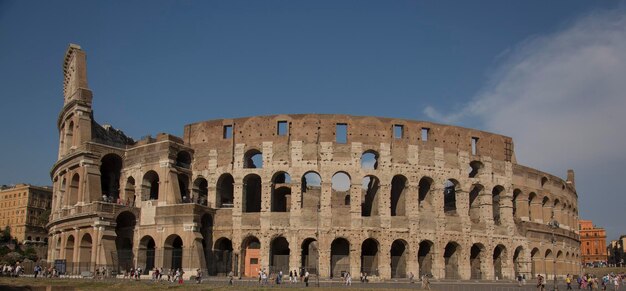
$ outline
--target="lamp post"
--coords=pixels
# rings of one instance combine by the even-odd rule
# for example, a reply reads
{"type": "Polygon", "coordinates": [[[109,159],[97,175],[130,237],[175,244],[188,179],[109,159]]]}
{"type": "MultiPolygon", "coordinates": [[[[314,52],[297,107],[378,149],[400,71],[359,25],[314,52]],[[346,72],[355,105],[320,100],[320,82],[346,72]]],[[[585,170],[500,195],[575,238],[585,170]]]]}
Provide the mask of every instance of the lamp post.
{"type": "Polygon", "coordinates": [[[555,229],[559,229],[559,223],[556,219],[552,219],[548,224],[548,225],[551,229],[552,237],[552,243],[554,248],[553,261],[553,267],[554,285],[554,289],[552,290],[558,290],[557,284],[556,271],[556,246],[555,229]]]}

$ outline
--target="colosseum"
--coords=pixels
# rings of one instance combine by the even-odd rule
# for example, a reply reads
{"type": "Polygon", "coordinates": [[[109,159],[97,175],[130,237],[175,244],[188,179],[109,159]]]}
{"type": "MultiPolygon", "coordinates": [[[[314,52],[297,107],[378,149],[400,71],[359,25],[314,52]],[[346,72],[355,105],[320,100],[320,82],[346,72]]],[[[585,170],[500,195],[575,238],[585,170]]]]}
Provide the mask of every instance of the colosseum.
{"type": "Polygon", "coordinates": [[[363,272],[378,280],[430,274],[436,279],[489,280],[515,278],[519,273],[529,279],[537,274],[562,275],[579,272],[578,204],[573,171],[568,170],[566,180],[516,163],[513,140],[509,137],[472,129],[420,121],[363,116],[312,114],[262,116],[204,121],[186,125],[182,137],[163,133],[136,141],[110,126],[96,123],[92,109],[92,91],[88,88],[85,53],[78,45],[69,45],[64,58],[64,104],[57,121],[60,138],[58,159],[51,169],[53,184],[53,208],[49,224],[49,260],[56,260],[67,274],[79,274],[103,266],[117,273],[132,267],[141,267],[146,274],[155,268],[182,268],[189,277],[199,268],[212,275],[256,276],[262,268],[272,272],[304,269],[322,278],[337,277],[346,271],[355,275],[363,272]]]}

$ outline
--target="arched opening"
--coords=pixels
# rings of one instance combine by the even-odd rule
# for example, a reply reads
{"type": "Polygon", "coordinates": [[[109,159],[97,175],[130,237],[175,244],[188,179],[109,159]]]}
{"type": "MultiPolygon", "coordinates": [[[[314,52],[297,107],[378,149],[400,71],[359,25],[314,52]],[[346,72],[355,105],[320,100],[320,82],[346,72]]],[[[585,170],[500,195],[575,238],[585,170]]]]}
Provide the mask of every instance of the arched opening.
{"type": "Polygon", "coordinates": [[[331,271],[330,273],[331,277],[340,277],[344,273],[350,271],[350,244],[346,239],[342,238],[336,238],[331,244],[331,271]]]}
{"type": "Polygon", "coordinates": [[[116,255],[118,263],[118,271],[128,270],[129,268],[133,266],[133,239],[136,222],[136,218],[134,214],[128,211],[124,211],[117,216],[115,229],[116,235],[115,244],[116,242],[116,255]]]}
{"type": "Polygon", "coordinates": [[[78,200],[79,193],[80,177],[78,173],[75,173],[72,177],[69,187],[68,204],[69,206],[73,206],[77,204],[78,200]]]}
{"type": "Polygon", "coordinates": [[[180,172],[177,176],[181,202],[184,203],[191,203],[192,199],[189,194],[189,186],[188,188],[189,182],[189,178],[186,174],[182,174],[180,172]]]}
{"type": "Polygon", "coordinates": [[[434,244],[430,240],[425,240],[421,242],[420,241],[418,253],[419,276],[420,278],[424,275],[428,276],[432,275],[433,253],[432,252],[434,244]]]}
{"type": "Polygon", "coordinates": [[[531,262],[532,260],[531,268],[531,272],[533,279],[538,274],[543,272],[543,268],[540,264],[540,259],[539,250],[538,248],[534,248],[531,252],[531,262]]]}
{"type": "Polygon", "coordinates": [[[302,197],[300,202],[301,208],[306,209],[314,209],[316,212],[320,200],[321,194],[321,177],[318,173],[314,172],[307,172],[302,176],[301,181],[301,189],[302,197]]]}
{"type": "Polygon", "coordinates": [[[391,187],[391,216],[406,216],[406,201],[405,203],[406,198],[406,194],[408,183],[407,178],[401,175],[397,175],[392,178],[391,187]]]}
{"type": "Polygon", "coordinates": [[[499,185],[493,188],[492,193],[492,210],[493,220],[495,225],[500,225],[501,223],[501,195],[504,191],[504,187],[499,185]]]}
{"type": "Polygon", "coordinates": [[[61,252],[62,244],[61,237],[59,236],[56,241],[55,247],[55,251],[53,259],[62,259],[61,256],[61,252]]]}
{"type": "Polygon", "coordinates": [[[256,212],[260,212],[261,208],[262,185],[260,176],[253,174],[249,174],[243,179],[244,187],[242,211],[248,213],[256,212]]]}
{"type": "Polygon", "coordinates": [[[158,174],[154,171],[149,171],[143,176],[142,187],[142,200],[158,200],[159,196],[159,178],[158,174]]]}
{"type": "Polygon", "coordinates": [[[86,271],[90,271],[91,267],[92,239],[90,234],[87,233],[83,235],[83,236],[80,243],[79,256],[79,267],[78,272],[86,271]]]}
{"type": "Polygon", "coordinates": [[[493,253],[493,261],[494,275],[496,279],[504,279],[503,266],[505,264],[506,260],[506,248],[502,245],[497,245],[494,250],[493,253]]]}
{"type": "Polygon", "coordinates": [[[483,163],[479,161],[473,161],[471,162],[470,163],[469,176],[470,178],[474,178],[475,177],[481,173],[481,171],[484,167],[483,163]]]}
{"type": "Polygon", "coordinates": [[[480,211],[481,209],[480,196],[484,188],[483,186],[479,184],[474,184],[476,185],[473,185],[472,189],[469,194],[469,214],[470,220],[474,223],[479,223],[480,221],[480,211]]]}
{"type": "Polygon", "coordinates": [[[470,279],[475,279],[479,280],[483,279],[483,272],[484,256],[484,246],[481,244],[475,244],[471,246],[470,255],[470,263],[471,275],[470,279]]]}
{"type": "Polygon", "coordinates": [[[289,273],[289,257],[290,253],[289,244],[287,240],[283,236],[275,238],[271,241],[270,246],[270,270],[273,274],[282,271],[284,275],[289,273]]]}
{"type": "Polygon", "coordinates": [[[444,252],[445,274],[445,279],[460,279],[459,270],[459,261],[460,245],[455,242],[449,242],[446,246],[444,252]]]}
{"type": "Polygon", "coordinates": [[[554,254],[551,249],[547,249],[545,252],[544,261],[544,269],[546,274],[546,278],[546,280],[548,276],[547,275],[552,274],[554,274],[554,267],[553,263],[554,259],[554,254]]]}
{"type": "Polygon", "coordinates": [[[458,185],[460,184],[455,180],[450,179],[445,181],[444,186],[444,211],[446,215],[456,215],[457,213],[456,208],[457,210],[456,201],[456,194],[459,190],[458,185]]]}
{"type": "MultiPolygon", "coordinates": [[[[349,209],[349,204],[350,203],[346,204],[346,196],[350,196],[351,179],[349,175],[344,172],[337,172],[332,176],[331,181],[331,206],[333,211],[337,211],[343,208],[344,210],[349,209]]],[[[348,200],[349,203],[349,197],[348,200]]]]}
{"type": "Polygon", "coordinates": [[[379,243],[374,239],[370,238],[365,240],[362,244],[361,251],[361,271],[370,275],[378,275],[378,263],[379,243]]]}
{"type": "Polygon", "coordinates": [[[406,271],[407,267],[407,259],[406,261],[407,253],[407,243],[403,240],[395,240],[392,244],[390,252],[391,260],[391,278],[405,278],[407,273],[406,271]]]}
{"type": "Polygon", "coordinates": [[[556,261],[557,265],[555,267],[553,263],[553,265],[556,269],[555,268],[557,276],[558,275],[563,275],[564,273],[564,269],[563,271],[561,264],[562,266],[563,252],[560,250],[559,250],[556,255],[556,261]]]}
{"type": "Polygon", "coordinates": [[[361,162],[361,169],[368,170],[374,170],[378,168],[378,160],[379,156],[377,152],[373,150],[369,150],[367,151],[366,151],[362,154],[360,162],[361,162]]]}
{"type": "Polygon", "coordinates": [[[69,123],[65,133],[65,140],[64,138],[65,150],[66,152],[74,146],[73,134],[74,128],[74,123],[73,121],[69,121],[71,122],[69,123]]]}
{"type": "Polygon", "coordinates": [[[543,188],[548,181],[548,178],[546,177],[542,177],[541,180],[541,187],[543,188]]]}
{"type": "Polygon", "coordinates": [[[128,177],[124,191],[125,199],[125,201],[122,201],[125,205],[134,207],[135,205],[135,198],[136,200],[135,191],[135,179],[132,177],[128,177]]]}
{"type": "Polygon", "coordinates": [[[523,259],[524,254],[524,250],[522,246],[518,246],[515,250],[514,252],[513,259],[513,263],[514,273],[516,277],[521,274],[522,270],[522,265],[524,262],[524,257],[523,259]]]}
{"type": "Polygon", "coordinates": [[[215,261],[211,248],[213,245],[213,218],[210,213],[205,213],[200,220],[200,233],[202,237],[203,254],[204,256],[207,269],[209,269],[209,273],[214,273],[213,268],[215,261]]]}
{"type": "Polygon", "coordinates": [[[318,242],[313,238],[306,238],[302,244],[301,255],[301,269],[305,269],[307,271],[312,274],[318,274],[317,269],[318,269],[319,255],[318,242]]]}
{"type": "MultiPolygon", "coordinates": [[[[71,263],[75,260],[73,260],[73,256],[75,241],[74,236],[70,235],[67,239],[65,247],[65,259],[67,263],[71,263]]],[[[71,265],[72,264],[68,265],[68,272],[70,272],[69,270],[71,269],[71,265]]]]}
{"type": "Polygon", "coordinates": [[[540,218],[541,218],[541,212],[540,214],[534,205],[535,203],[536,205],[537,198],[538,200],[536,193],[532,192],[531,192],[528,197],[529,217],[531,222],[535,221],[540,218]]]}
{"type": "Polygon", "coordinates": [[[154,239],[150,236],[145,236],[141,238],[139,243],[138,256],[137,265],[144,267],[145,271],[147,272],[154,269],[155,265],[155,251],[156,247],[154,239]]]}
{"type": "Polygon", "coordinates": [[[544,223],[548,223],[551,219],[553,216],[553,208],[549,198],[547,197],[549,196],[544,196],[544,198],[542,200],[542,215],[543,221],[544,223]]]}
{"type": "Polygon", "coordinates": [[[380,188],[380,181],[376,176],[370,175],[363,178],[362,183],[362,195],[363,199],[362,206],[362,216],[366,217],[379,215],[379,197],[378,192],[380,188]]]}
{"type": "Polygon", "coordinates": [[[258,239],[253,236],[245,238],[242,244],[242,256],[244,260],[243,267],[244,266],[243,275],[247,277],[253,277],[257,275],[260,268],[260,261],[259,263],[260,255],[260,243],[258,239]]]}
{"type": "Polygon", "coordinates": [[[173,235],[168,236],[164,244],[164,248],[163,267],[167,269],[175,269],[182,268],[183,262],[183,242],[181,237],[175,234],[171,234],[173,235]]]}
{"type": "Polygon", "coordinates": [[[279,172],[274,175],[272,182],[271,205],[271,212],[289,212],[291,207],[291,179],[289,174],[285,172],[279,172]]]}
{"type": "Polygon", "coordinates": [[[418,194],[418,202],[421,209],[431,209],[432,203],[432,195],[429,195],[433,181],[430,177],[423,177],[419,180],[418,189],[419,187],[418,194]]]}
{"type": "Polygon", "coordinates": [[[216,192],[217,196],[217,203],[218,203],[217,207],[222,208],[232,208],[234,199],[234,177],[230,174],[226,173],[221,175],[217,182],[216,192]]]}
{"type": "Polygon", "coordinates": [[[246,152],[244,156],[244,168],[263,168],[263,157],[262,152],[256,149],[251,149],[246,152]]]}
{"type": "Polygon", "coordinates": [[[191,167],[191,162],[192,160],[191,155],[189,152],[185,151],[179,151],[176,158],[176,166],[188,169],[191,167]]]}
{"type": "Polygon", "coordinates": [[[513,191],[512,206],[513,217],[520,217],[520,214],[518,214],[518,199],[520,199],[521,191],[520,189],[516,189],[513,191]]]}
{"type": "Polygon", "coordinates": [[[199,177],[194,181],[193,186],[193,195],[192,195],[196,201],[195,202],[201,205],[208,206],[208,182],[205,178],[199,177]]]}
{"type": "Polygon", "coordinates": [[[233,250],[232,241],[227,238],[221,238],[216,241],[213,250],[214,257],[215,259],[213,263],[214,265],[215,275],[226,275],[233,270],[233,260],[232,256],[233,250]]]}
{"type": "Polygon", "coordinates": [[[105,202],[117,202],[119,197],[120,189],[119,181],[120,181],[122,165],[122,158],[115,154],[107,154],[101,159],[100,174],[102,197],[105,202]]]}

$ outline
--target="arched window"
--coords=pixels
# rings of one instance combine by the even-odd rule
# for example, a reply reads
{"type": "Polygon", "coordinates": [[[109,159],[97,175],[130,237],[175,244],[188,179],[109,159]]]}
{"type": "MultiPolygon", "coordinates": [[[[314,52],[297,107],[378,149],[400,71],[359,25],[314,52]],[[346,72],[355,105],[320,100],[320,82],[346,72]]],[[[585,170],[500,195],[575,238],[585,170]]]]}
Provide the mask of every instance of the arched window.
{"type": "Polygon", "coordinates": [[[290,186],[291,179],[289,174],[285,172],[279,172],[274,175],[272,182],[271,205],[271,212],[287,212],[290,210],[291,194],[291,184],[290,186]]]}
{"type": "Polygon", "coordinates": [[[243,181],[244,185],[243,202],[242,212],[261,212],[261,206],[262,184],[261,179],[258,175],[254,174],[250,174],[245,177],[243,181]]]}
{"type": "Polygon", "coordinates": [[[256,149],[252,149],[248,151],[247,151],[244,156],[244,168],[263,168],[263,157],[262,152],[256,149]]]}
{"type": "Polygon", "coordinates": [[[480,173],[484,166],[482,162],[478,161],[472,161],[471,163],[470,161],[469,177],[472,178],[473,178],[480,174],[480,173]]]}
{"type": "Polygon", "coordinates": [[[221,208],[232,208],[234,199],[234,179],[231,174],[226,173],[221,175],[217,182],[217,186],[216,190],[218,207],[221,208]]]}
{"type": "Polygon", "coordinates": [[[457,207],[456,204],[456,194],[459,190],[459,184],[456,180],[450,179],[444,183],[444,212],[448,215],[455,215],[457,207]]]}
{"type": "Polygon", "coordinates": [[[191,161],[192,159],[190,153],[186,151],[179,151],[176,158],[176,166],[188,169],[191,167],[191,161]]]}
{"type": "Polygon", "coordinates": [[[501,195],[504,190],[503,186],[498,185],[493,188],[492,193],[492,211],[494,224],[499,225],[501,224],[501,195]]]}
{"type": "Polygon", "coordinates": [[[158,174],[154,171],[148,171],[144,176],[142,183],[142,190],[143,200],[158,200],[159,196],[159,178],[158,174]]]}
{"type": "Polygon", "coordinates": [[[378,168],[378,160],[379,156],[377,152],[373,150],[368,150],[363,153],[361,157],[361,168],[364,169],[374,170],[378,168]]]}
{"type": "Polygon", "coordinates": [[[392,178],[391,185],[391,216],[406,216],[406,195],[408,183],[408,179],[401,175],[397,175],[392,178]]]}
{"type": "Polygon", "coordinates": [[[107,154],[101,159],[100,174],[102,197],[105,202],[116,202],[117,198],[119,198],[119,181],[121,176],[122,162],[122,158],[115,154],[107,154]]]}

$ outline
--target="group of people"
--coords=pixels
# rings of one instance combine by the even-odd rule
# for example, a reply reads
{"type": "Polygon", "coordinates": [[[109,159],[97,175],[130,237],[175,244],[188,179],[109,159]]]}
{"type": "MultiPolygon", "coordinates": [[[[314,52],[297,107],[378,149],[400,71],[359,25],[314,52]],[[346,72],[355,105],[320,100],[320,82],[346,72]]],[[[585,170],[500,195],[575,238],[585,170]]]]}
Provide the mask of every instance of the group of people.
{"type": "MultiPolygon", "coordinates": [[[[578,285],[578,289],[600,290],[613,290],[617,291],[624,284],[624,280],[626,280],[626,274],[618,274],[610,273],[600,278],[594,275],[589,274],[585,274],[576,278],[576,282],[578,285]]],[[[544,291],[546,287],[546,278],[540,274],[537,274],[537,290],[544,291]]],[[[573,277],[569,274],[566,275],[565,282],[568,290],[573,290],[572,285],[574,281],[573,277]]]]}
{"type": "Polygon", "coordinates": [[[24,273],[24,270],[22,266],[18,263],[15,265],[10,265],[8,264],[4,265],[0,268],[0,272],[2,276],[17,277],[18,277],[24,273]]]}
{"type": "MultiPolygon", "coordinates": [[[[271,273],[269,273],[264,269],[259,270],[258,276],[258,280],[260,285],[269,285],[270,278],[277,284],[282,284],[283,282],[284,272],[283,274],[282,270],[277,273],[275,277],[271,278],[271,273]]],[[[304,269],[299,272],[295,270],[289,272],[289,276],[288,283],[297,283],[299,276],[302,283],[303,281],[307,287],[308,285],[310,273],[304,269]]],[[[228,283],[232,285],[232,276],[233,275],[229,274],[230,279],[228,283]]]]}

